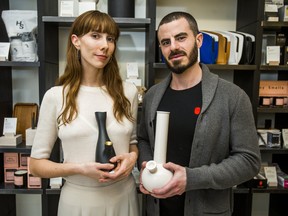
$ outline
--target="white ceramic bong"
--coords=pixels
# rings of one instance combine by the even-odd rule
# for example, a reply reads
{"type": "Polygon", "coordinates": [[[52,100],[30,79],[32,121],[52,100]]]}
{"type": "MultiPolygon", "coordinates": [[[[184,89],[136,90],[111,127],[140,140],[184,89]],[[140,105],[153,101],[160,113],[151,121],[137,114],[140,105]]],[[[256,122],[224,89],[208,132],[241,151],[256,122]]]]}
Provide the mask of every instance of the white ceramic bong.
{"type": "Polygon", "coordinates": [[[171,179],[173,175],[172,172],[164,168],[162,164],[166,163],[167,142],[168,136],[169,116],[169,112],[157,111],[156,132],[155,138],[154,155],[154,160],[148,161],[146,164],[146,166],[141,175],[142,183],[146,190],[152,192],[153,189],[160,188],[166,185],[171,179]]]}

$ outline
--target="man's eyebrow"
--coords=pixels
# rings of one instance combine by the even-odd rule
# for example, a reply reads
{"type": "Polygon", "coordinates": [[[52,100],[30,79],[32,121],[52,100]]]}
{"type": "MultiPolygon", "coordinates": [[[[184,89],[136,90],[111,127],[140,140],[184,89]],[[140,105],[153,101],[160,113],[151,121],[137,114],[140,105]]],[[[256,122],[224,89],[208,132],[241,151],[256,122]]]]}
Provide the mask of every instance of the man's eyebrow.
{"type": "MultiPolygon", "coordinates": [[[[174,38],[175,38],[183,36],[187,36],[188,34],[185,32],[181,32],[174,36],[174,38]]],[[[169,38],[165,38],[161,40],[160,43],[164,42],[171,39],[169,39],[169,38]]]]}
{"type": "Polygon", "coordinates": [[[185,32],[182,32],[178,34],[173,37],[176,38],[180,36],[185,36],[189,35],[185,32]]]}

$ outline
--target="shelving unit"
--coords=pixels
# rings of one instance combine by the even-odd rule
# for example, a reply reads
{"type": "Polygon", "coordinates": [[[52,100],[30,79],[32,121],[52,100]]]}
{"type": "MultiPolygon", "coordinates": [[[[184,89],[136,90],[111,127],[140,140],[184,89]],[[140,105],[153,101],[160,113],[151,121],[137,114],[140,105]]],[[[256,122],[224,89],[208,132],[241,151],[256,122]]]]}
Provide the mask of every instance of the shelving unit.
{"type": "MultiPolygon", "coordinates": [[[[12,75],[10,63],[8,61],[7,65],[3,64],[4,63],[0,64],[1,68],[0,75],[1,76],[0,83],[0,131],[3,131],[3,120],[5,116],[13,115],[12,114],[12,75]]],[[[8,41],[8,36],[6,32],[6,29],[4,23],[2,19],[0,19],[0,30],[1,28],[0,35],[0,41],[8,41]],[[2,31],[2,29],[5,29],[5,31],[2,31]]],[[[0,6],[0,12],[2,13],[3,10],[5,10],[9,9],[9,1],[1,1],[0,6]]]]}
{"type": "MultiPolygon", "coordinates": [[[[13,183],[4,183],[3,162],[3,152],[30,153],[31,151],[31,147],[26,147],[24,142],[16,147],[6,147],[0,146],[0,166],[1,170],[0,175],[0,209],[1,215],[5,216],[7,215],[11,216],[16,215],[16,194],[42,194],[44,190],[40,189],[23,189],[15,188],[13,183]]],[[[3,125],[4,117],[11,117],[13,109],[13,100],[12,93],[13,89],[12,84],[12,70],[14,69],[23,68],[28,70],[40,67],[40,62],[25,62],[1,61],[0,64],[0,131],[3,131],[3,125]]],[[[6,28],[2,19],[0,19],[0,42],[10,42],[7,34],[6,28]]],[[[10,0],[2,0],[0,3],[0,13],[1,15],[3,10],[10,10],[10,0]]]]}
{"type": "MultiPolygon", "coordinates": [[[[206,64],[210,70],[228,70],[226,71],[233,70],[249,71],[253,71],[257,69],[257,66],[255,65],[224,65],[210,64],[206,64]]],[[[168,67],[164,64],[166,63],[153,63],[153,67],[156,69],[164,69],[168,67]]]]}
{"type": "Polygon", "coordinates": [[[25,143],[23,143],[15,147],[11,147],[9,146],[5,147],[1,146],[0,149],[0,167],[2,171],[1,170],[0,179],[0,209],[1,215],[16,215],[16,194],[42,194],[44,190],[40,189],[29,189],[25,188],[21,189],[19,188],[15,188],[13,183],[4,183],[3,162],[3,153],[6,152],[27,153],[29,154],[31,151],[31,147],[26,147],[25,143]]]}
{"type": "MultiPolygon", "coordinates": [[[[237,2],[237,22],[236,30],[249,33],[255,35],[256,39],[256,46],[255,61],[253,65],[206,65],[213,71],[223,71],[229,73],[233,72],[234,78],[233,82],[243,88],[250,98],[253,108],[256,123],[259,115],[266,113],[275,115],[275,128],[288,128],[288,108],[270,108],[258,106],[259,84],[261,78],[261,74],[270,73],[278,73],[278,80],[288,80],[288,66],[284,65],[274,66],[261,65],[262,49],[262,42],[263,34],[267,31],[288,32],[288,22],[270,22],[264,21],[264,4],[265,0],[242,0],[237,2]]],[[[39,62],[0,62],[0,131],[2,130],[4,117],[12,115],[12,107],[13,103],[12,94],[12,68],[17,67],[35,67],[39,68],[39,97],[41,102],[44,95],[47,90],[54,85],[59,73],[59,27],[69,27],[75,19],[75,17],[58,17],[58,0],[37,0],[38,22],[38,50],[39,62]]],[[[150,88],[155,82],[155,75],[158,70],[167,69],[164,63],[155,63],[155,51],[156,43],[155,39],[156,19],[156,0],[146,0],[146,18],[114,18],[116,22],[122,30],[131,30],[136,29],[145,32],[145,87],[150,88]]],[[[15,189],[13,185],[3,183],[3,175],[0,174],[0,209],[1,215],[16,215],[15,198],[15,194],[41,194],[42,198],[42,216],[56,215],[60,190],[48,188],[48,180],[43,179],[43,185],[42,189],[15,189]]],[[[280,187],[275,188],[261,189],[234,188],[235,199],[235,203],[241,202],[241,205],[235,205],[235,210],[234,215],[251,215],[252,201],[253,194],[260,193],[270,193],[270,209],[269,216],[288,214],[283,200],[287,199],[288,195],[288,191],[280,187]]],[[[261,150],[262,156],[271,162],[277,162],[283,171],[288,172],[288,165],[284,162],[288,155],[288,149],[270,149],[266,148],[261,150]]],[[[16,148],[7,147],[0,147],[0,160],[3,161],[3,152],[21,152],[30,153],[31,148],[26,148],[25,145],[21,145],[16,148]]],[[[0,41],[8,41],[8,37],[6,33],[4,23],[0,19],[0,41]]],[[[59,161],[59,145],[56,145],[51,156],[52,160],[59,161]]],[[[9,0],[1,0],[0,5],[0,11],[9,9],[9,0]]],[[[4,165],[0,163],[0,169],[4,165]]]]}
{"type": "MultiPolygon", "coordinates": [[[[259,97],[259,85],[261,78],[261,74],[266,74],[273,73],[278,75],[278,80],[288,80],[288,65],[283,65],[275,66],[263,65],[262,53],[263,39],[265,33],[278,32],[285,33],[287,38],[288,22],[268,22],[264,20],[264,12],[265,0],[245,0],[241,1],[238,1],[237,12],[237,30],[253,34],[256,36],[256,50],[255,63],[257,66],[253,77],[249,77],[253,84],[251,94],[252,98],[251,99],[253,107],[255,111],[256,127],[257,125],[257,119],[261,117],[264,114],[274,114],[274,128],[280,129],[288,127],[287,117],[288,117],[288,107],[261,107],[258,105],[259,97]]],[[[288,190],[280,187],[275,188],[259,189],[252,189],[251,194],[260,193],[268,193],[270,198],[268,201],[269,205],[269,216],[280,215],[287,215],[288,212],[283,201],[288,198],[288,190]]],[[[283,171],[287,173],[288,167],[286,162],[288,155],[288,149],[277,149],[261,148],[261,153],[263,162],[273,163],[277,163],[283,171]]]]}

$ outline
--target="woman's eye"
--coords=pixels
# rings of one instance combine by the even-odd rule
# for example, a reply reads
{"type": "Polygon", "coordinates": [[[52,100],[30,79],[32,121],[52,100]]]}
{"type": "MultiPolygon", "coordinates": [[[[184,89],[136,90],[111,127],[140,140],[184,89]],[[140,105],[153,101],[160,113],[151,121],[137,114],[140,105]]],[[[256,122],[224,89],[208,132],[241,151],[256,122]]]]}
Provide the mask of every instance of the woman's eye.
{"type": "Polygon", "coordinates": [[[113,37],[107,37],[107,41],[109,42],[113,42],[114,44],[115,38],[113,37]]]}
{"type": "Polygon", "coordinates": [[[100,36],[99,34],[92,34],[92,37],[97,39],[101,37],[100,36]]]}

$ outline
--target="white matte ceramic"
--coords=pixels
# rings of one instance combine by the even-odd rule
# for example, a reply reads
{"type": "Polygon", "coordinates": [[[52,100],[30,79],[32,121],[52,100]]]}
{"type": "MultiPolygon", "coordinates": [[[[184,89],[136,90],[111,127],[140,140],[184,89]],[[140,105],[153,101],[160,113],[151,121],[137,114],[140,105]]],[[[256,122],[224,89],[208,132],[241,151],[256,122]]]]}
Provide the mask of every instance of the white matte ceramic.
{"type": "Polygon", "coordinates": [[[143,171],[141,176],[143,187],[144,185],[145,189],[151,192],[152,192],[153,189],[160,188],[166,185],[171,179],[173,175],[172,172],[166,169],[161,165],[163,164],[158,164],[154,161],[149,161],[146,163],[146,167],[143,171]]]}

